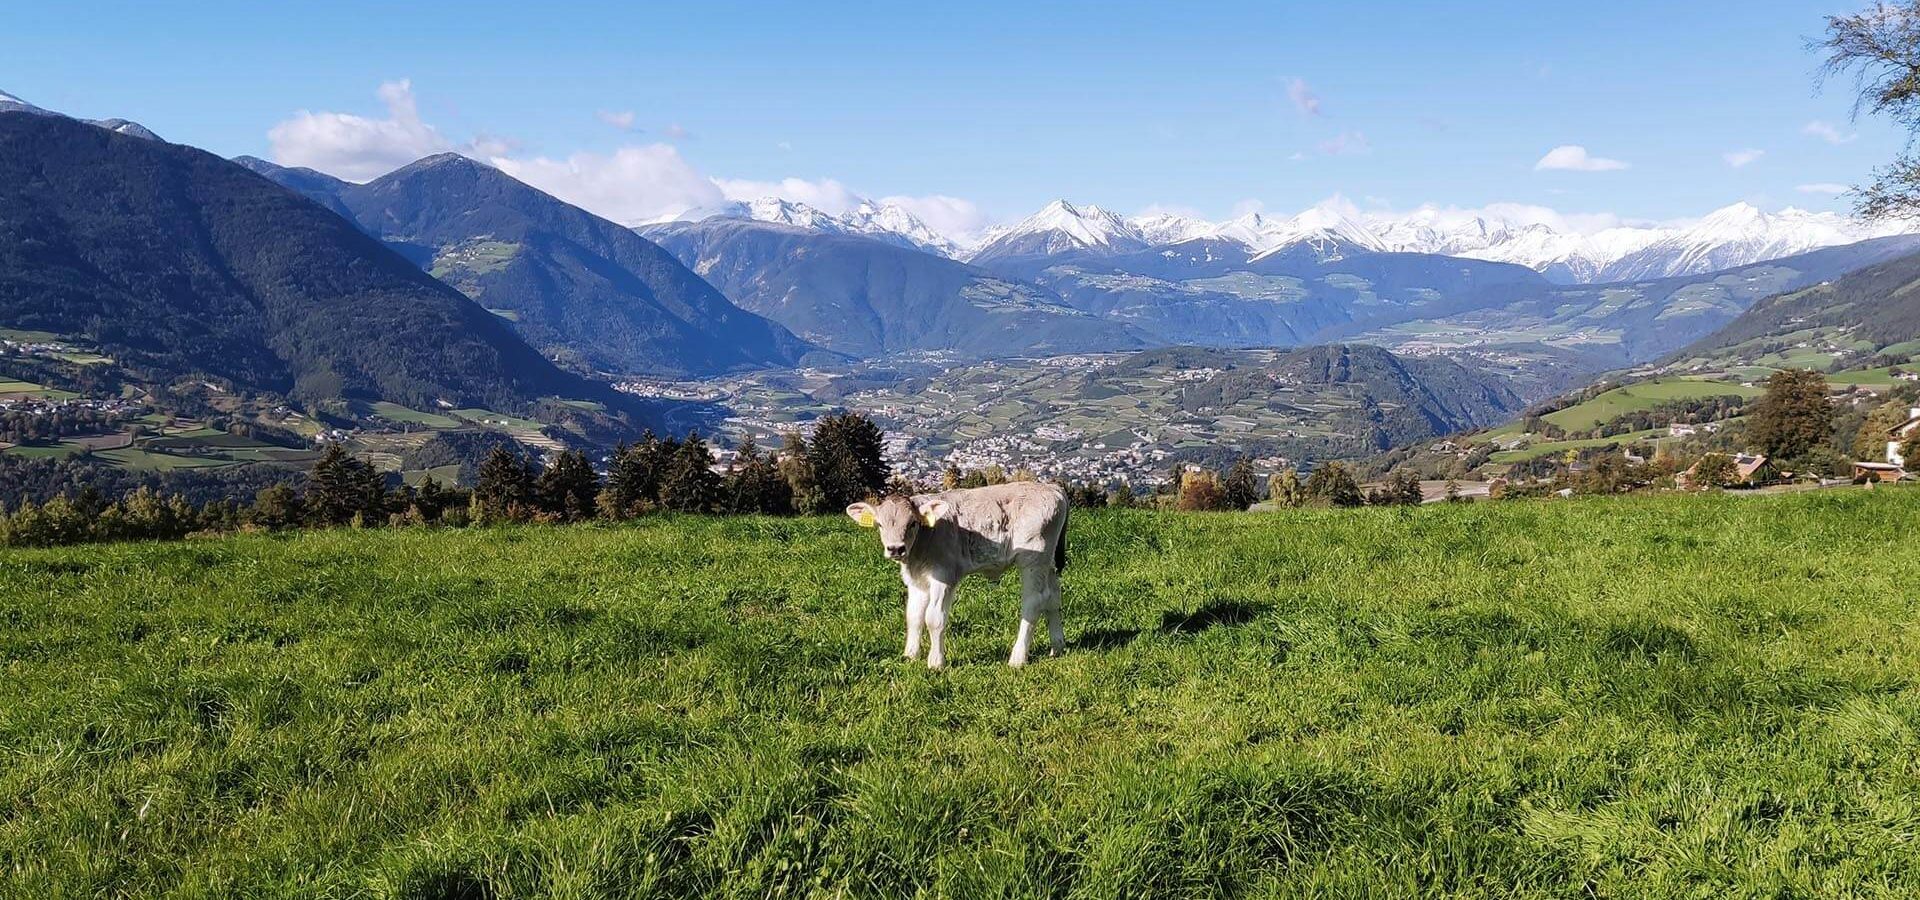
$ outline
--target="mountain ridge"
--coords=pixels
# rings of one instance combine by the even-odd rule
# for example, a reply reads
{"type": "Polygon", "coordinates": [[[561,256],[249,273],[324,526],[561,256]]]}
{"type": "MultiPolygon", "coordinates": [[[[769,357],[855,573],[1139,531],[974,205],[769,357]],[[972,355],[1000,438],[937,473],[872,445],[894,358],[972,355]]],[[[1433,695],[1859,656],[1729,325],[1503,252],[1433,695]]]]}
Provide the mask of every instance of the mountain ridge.
{"type": "Polygon", "coordinates": [[[629,374],[707,374],[794,364],[815,349],[773,322],[739,308],[664,249],[635,232],[547,195],[492,167],[459,154],[445,153],[424,158],[364,184],[355,185],[309,170],[289,169],[249,158],[245,165],[286,187],[323,202],[477,302],[512,322],[514,329],[549,355],[584,369],[629,374]]]}
{"type": "Polygon", "coordinates": [[[9,326],[85,337],[127,366],[167,379],[203,372],[243,388],[315,403],[343,398],[379,399],[425,408],[441,403],[527,410],[546,397],[585,399],[633,410],[641,406],[608,388],[562,372],[521,341],[499,320],[336,215],[215,155],[183,145],[141,139],[64,117],[7,112],[0,114],[0,300],[9,326]]]}

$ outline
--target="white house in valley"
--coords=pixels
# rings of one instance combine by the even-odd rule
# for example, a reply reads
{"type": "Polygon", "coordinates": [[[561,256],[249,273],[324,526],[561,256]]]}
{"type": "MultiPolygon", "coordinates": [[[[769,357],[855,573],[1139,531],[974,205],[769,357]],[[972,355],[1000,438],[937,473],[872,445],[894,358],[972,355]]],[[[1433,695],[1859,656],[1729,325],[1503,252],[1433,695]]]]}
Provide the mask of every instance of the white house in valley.
{"type": "Polygon", "coordinates": [[[1904,467],[1907,463],[1901,452],[1901,447],[1917,433],[1920,433],[1920,407],[1910,408],[1908,420],[1890,430],[1886,453],[1886,461],[1892,465],[1904,467]]]}

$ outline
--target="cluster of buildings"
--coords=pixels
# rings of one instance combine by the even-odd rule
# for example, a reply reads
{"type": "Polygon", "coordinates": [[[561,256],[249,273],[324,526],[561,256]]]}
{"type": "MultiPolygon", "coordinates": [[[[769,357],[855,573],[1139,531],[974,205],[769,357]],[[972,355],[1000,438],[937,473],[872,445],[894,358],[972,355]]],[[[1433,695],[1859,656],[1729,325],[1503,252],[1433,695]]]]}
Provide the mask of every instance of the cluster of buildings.
{"type": "Polygon", "coordinates": [[[59,399],[27,394],[0,395],[0,412],[23,413],[31,415],[52,415],[79,410],[88,410],[110,415],[129,415],[144,410],[143,404],[121,398],[75,398],[59,399]]]}

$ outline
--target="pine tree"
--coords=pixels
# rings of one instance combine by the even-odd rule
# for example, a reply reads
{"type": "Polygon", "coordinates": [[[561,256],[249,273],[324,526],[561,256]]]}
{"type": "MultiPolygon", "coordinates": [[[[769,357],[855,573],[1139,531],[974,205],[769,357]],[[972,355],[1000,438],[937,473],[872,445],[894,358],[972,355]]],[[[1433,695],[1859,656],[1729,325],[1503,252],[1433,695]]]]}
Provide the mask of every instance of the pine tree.
{"type": "Polygon", "coordinates": [[[481,465],[471,503],[475,521],[484,524],[507,522],[524,516],[530,508],[534,492],[534,478],[527,461],[505,447],[495,447],[481,465]]]}
{"type": "Polygon", "coordinates": [[[884,490],[892,473],[884,457],[884,440],[880,429],[869,419],[856,413],[825,416],[817,422],[807,453],[818,497],[819,512],[836,511],[884,490]]]}
{"type": "Polygon", "coordinates": [[[1246,510],[1259,501],[1256,478],[1250,458],[1240,457],[1230,468],[1222,484],[1226,506],[1231,509],[1246,510]]]}
{"type": "MultiPolygon", "coordinates": [[[[601,517],[611,520],[623,520],[638,514],[653,503],[658,478],[647,468],[652,454],[641,451],[639,446],[622,443],[617,446],[610,459],[606,482],[596,502],[601,517]]],[[[648,431],[642,441],[654,441],[652,434],[648,431]]]]}
{"type": "Polygon", "coordinates": [[[384,478],[372,465],[354,457],[338,444],[331,444],[310,472],[303,502],[308,522],[320,526],[335,526],[347,524],[358,515],[370,520],[384,521],[386,497],[384,478]]]}
{"type": "Polygon", "coordinates": [[[583,452],[569,449],[559,454],[536,481],[534,495],[542,514],[563,522],[579,522],[594,515],[597,496],[600,490],[600,480],[583,452]]]}
{"type": "Polygon", "coordinates": [[[269,529],[287,528],[296,526],[306,518],[299,494],[286,484],[276,484],[258,492],[247,518],[252,524],[269,529]]]}
{"type": "Polygon", "coordinates": [[[727,505],[731,512],[749,514],[786,515],[792,513],[792,497],[791,490],[772,457],[762,452],[750,434],[743,441],[737,451],[735,463],[730,472],[726,482],[727,505]]]}
{"type": "Polygon", "coordinates": [[[803,514],[822,514],[825,509],[812,469],[810,448],[804,436],[798,432],[790,432],[783,436],[783,447],[778,457],[777,467],[787,484],[794,511],[803,514]]]}
{"type": "Polygon", "coordinates": [[[720,505],[721,479],[712,471],[713,461],[707,446],[696,433],[690,431],[685,439],[674,445],[675,452],[660,486],[660,503],[663,508],[685,513],[702,513],[714,511],[720,505]]]}

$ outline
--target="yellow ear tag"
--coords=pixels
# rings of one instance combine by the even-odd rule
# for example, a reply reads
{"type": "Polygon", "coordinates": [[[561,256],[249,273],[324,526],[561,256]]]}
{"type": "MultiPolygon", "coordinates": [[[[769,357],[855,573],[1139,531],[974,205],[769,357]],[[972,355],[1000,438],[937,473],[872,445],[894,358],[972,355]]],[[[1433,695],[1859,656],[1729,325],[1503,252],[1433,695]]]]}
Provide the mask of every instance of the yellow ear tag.
{"type": "Polygon", "coordinates": [[[922,518],[924,525],[929,528],[935,528],[939,519],[935,516],[928,513],[923,513],[922,518]]]}
{"type": "Polygon", "coordinates": [[[877,522],[873,514],[867,511],[863,511],[859,515],[857,522],[860,526],[868,528],[876,527],[877,522]]]}

